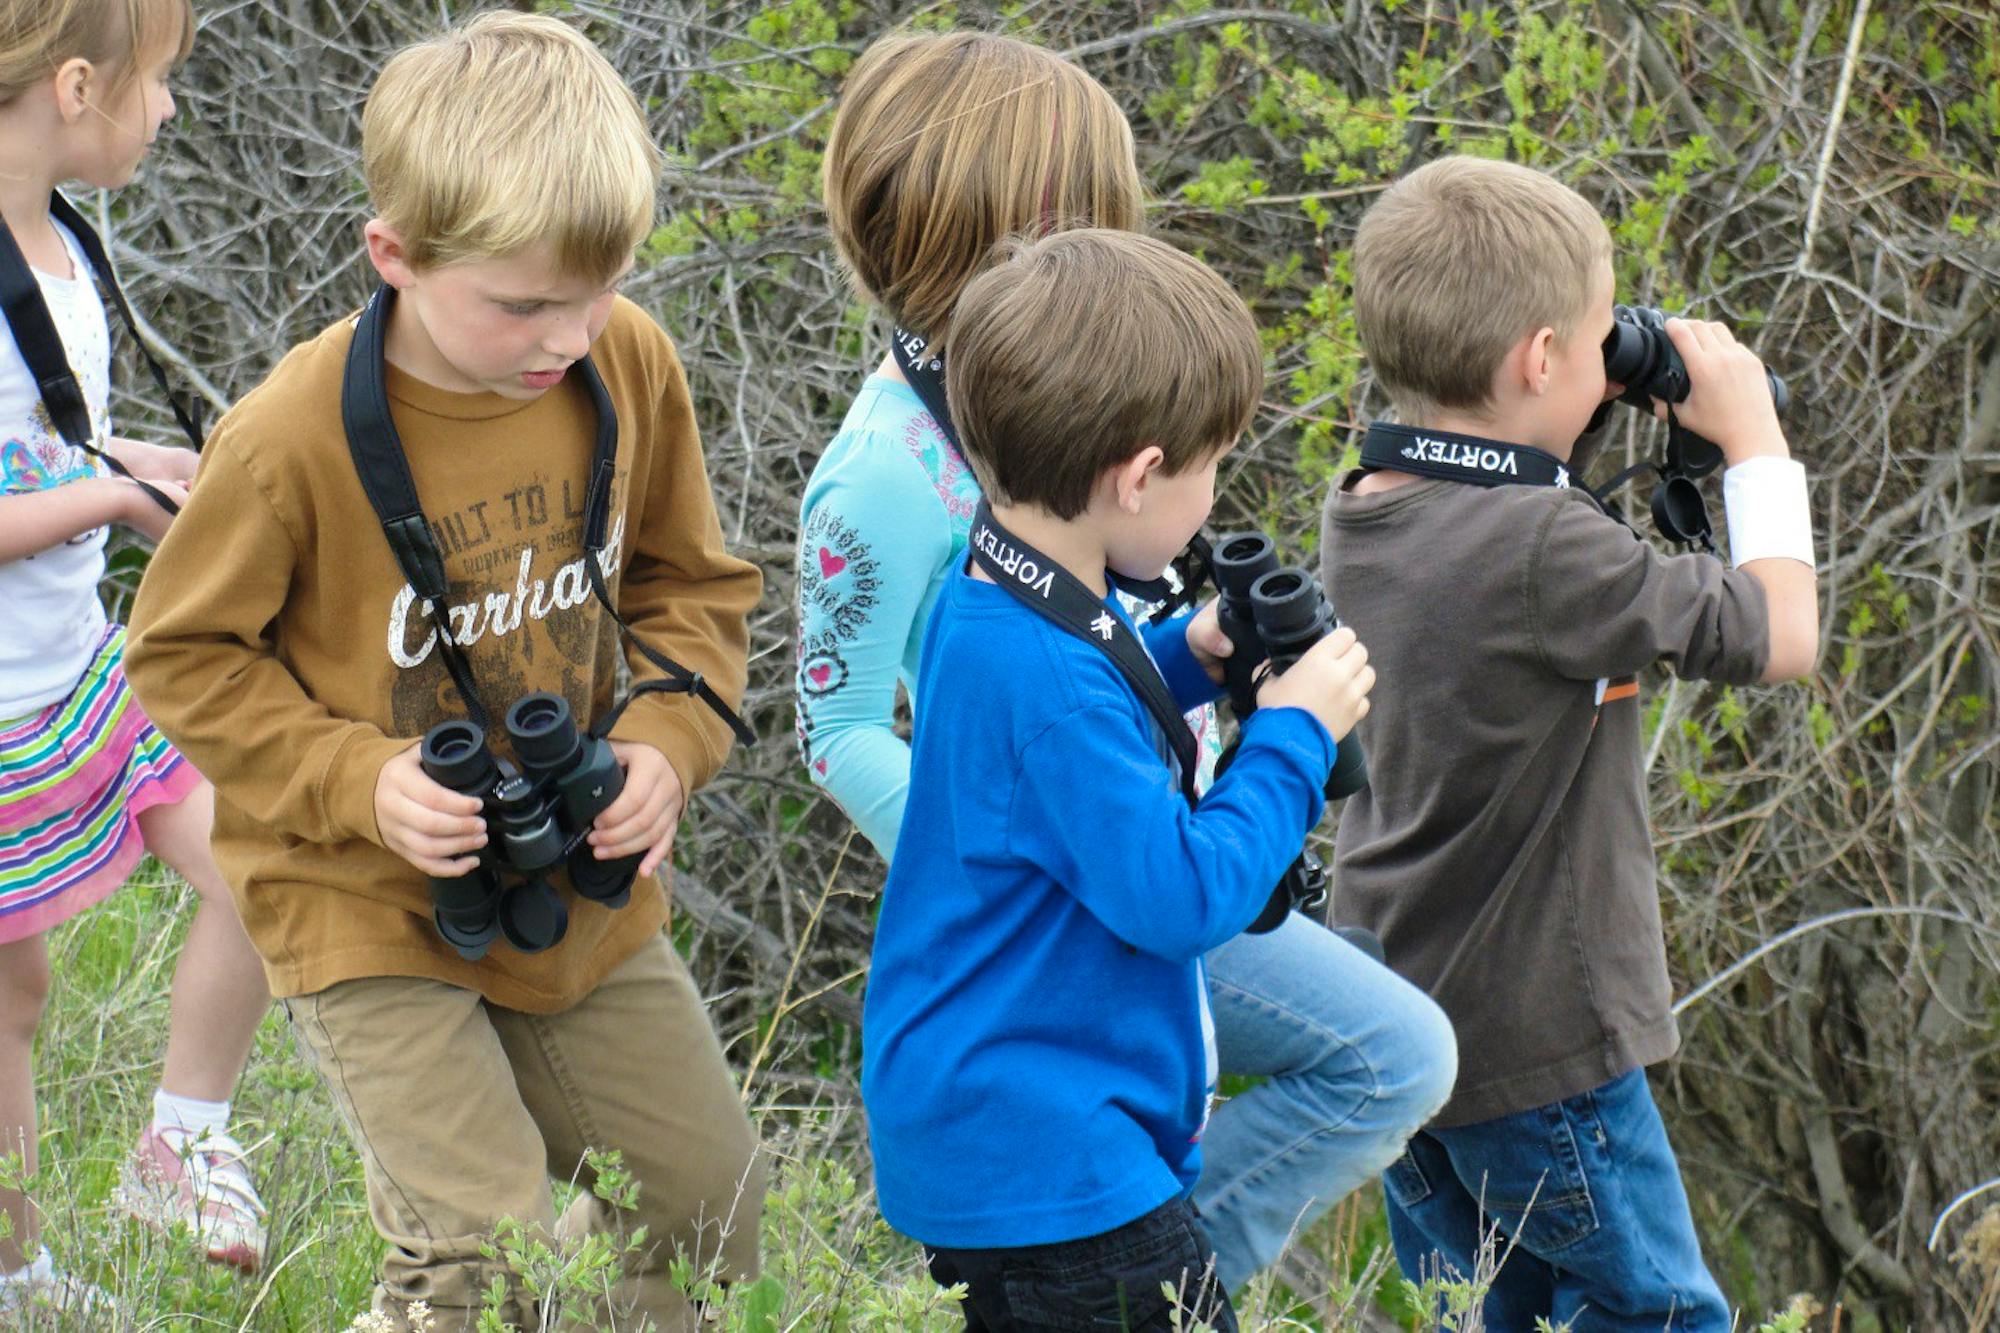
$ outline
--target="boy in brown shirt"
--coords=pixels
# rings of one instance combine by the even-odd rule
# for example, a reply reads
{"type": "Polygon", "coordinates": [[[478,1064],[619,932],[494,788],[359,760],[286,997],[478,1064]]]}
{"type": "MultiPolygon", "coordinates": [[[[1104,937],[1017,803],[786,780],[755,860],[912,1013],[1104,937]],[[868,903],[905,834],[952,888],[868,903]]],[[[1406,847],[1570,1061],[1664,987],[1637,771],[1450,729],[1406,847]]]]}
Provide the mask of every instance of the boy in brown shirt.
{"type": "Polygon", "coordinates": [[[1542,1319],[1576,1330],[1728,1330],[1730,1311],[1702,1260],[1685,1192],[1643,1071],[1677,1049],[1647,821],[1635,673],[1657,661],[1688,677],[1749,685],[1805,675],[1817,654],[1817,612],[1803,468],[1791,461],[1761,364],[1719,324],[1668,323],[1691,386],[1677,420],[1721,447],[1734,569],[1710,555],[1665,555],[1624,528],[1569,480],[1580,436],[1610,396],[1602,345],[1614,322],[1610,236],[1594,208],[1552,177],[1512,164],[1459,157],[1433,162],[1391,187],[1363,220],[1355,244],[1356,309],[1365,351],[1404,423],[1371,427],[1359,469],[1328,499],[1324,536],[1324,578],[1343,617],[1369,642],[1383,682],[1358,733],[1370,756],[1371,788],[1347,802],[1337,840],[1336,916],[1381,935],[1391,967],[1432,994],[1453,1021],[1462,1055],[1455,1094],[1384,1178],[1393,1240],[1406,1274],[1471,1273],[1489,1225],[1507,1257],[1484,1302],[1489,1327],[1527,1330],[1542,1319]]]}
{"type": "MultiPolygon", "coordinates": [[[[363,119],[363,164],[376,217],[365,227],[369,258],[385,285],[366,310],[297,348],[217,426],[187,508],[154,559],[133,612],[127,672],[148,713],[217,786],[215,850],[276,994],[315,1057],[364,1158],[372,1219],[388,1245],[374,1307],[395,1319],[424,1299],[441,1330],[471,1328],[500,1264],[479,1251],[503,1217],[555,1229],[550,1176],[591,1184],[585,1149],[618,1149],[641,1187],[636,1215],[584,1194],[561,1227],[648,1227],[613,1303],[679,1329],[693,1314],[666,1272],[677,1251],[725,1280],[754,1274],[763,1182],[754,1136],[691,977],[662,934],[667,902],[657,880],[687,798],[723,763],[746,674],[747,614],[761,590],[757,570],[724,552],[683,373],[663,331],[615,292],[652,220],[660,160],[635,99],[589,42],[553,19],[495,12],[397,55],[378,78],[363,119]],[[470,718],[508,755],[501,715],[533,690],[561,696],[581,729],[608,718],[622,644],[607,599],[640,643],[696,674],[692,682],[631,651],[634,681],[679,680],[681,692],[640,693],[607,730],[623,790],[568,834],[567,865],[638,862],[628,905],[579,897],[556,865],[557,892],[508,889],[505,941],[441,936],[432,901],[494,872],[495,803],[438,784],[421,766],[418,740],[441,721],[470,718]],[[379,488],[401,455],[442,567],[443,595],[427,599],[423,559],[400,563],[357,467],[379,488]]],[[[543,1315],[513,1281],[508,1317],[529,1328],[543,1315]]]]}

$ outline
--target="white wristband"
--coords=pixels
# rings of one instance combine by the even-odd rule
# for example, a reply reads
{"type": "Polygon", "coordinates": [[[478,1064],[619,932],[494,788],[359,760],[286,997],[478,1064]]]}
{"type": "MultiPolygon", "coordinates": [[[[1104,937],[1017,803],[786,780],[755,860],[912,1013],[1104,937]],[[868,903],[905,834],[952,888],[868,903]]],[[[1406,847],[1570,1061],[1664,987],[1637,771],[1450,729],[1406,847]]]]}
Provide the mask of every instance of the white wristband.
{"type": "Polygon", "coordinates": [[[1726,468],[1722,480],[1732,564],[1738,568],[1749,561],[1770,558],[1790,558],[1815,568],[1814,552],[1805,470],[1801,462],[1764,454],[1726,468]]]}

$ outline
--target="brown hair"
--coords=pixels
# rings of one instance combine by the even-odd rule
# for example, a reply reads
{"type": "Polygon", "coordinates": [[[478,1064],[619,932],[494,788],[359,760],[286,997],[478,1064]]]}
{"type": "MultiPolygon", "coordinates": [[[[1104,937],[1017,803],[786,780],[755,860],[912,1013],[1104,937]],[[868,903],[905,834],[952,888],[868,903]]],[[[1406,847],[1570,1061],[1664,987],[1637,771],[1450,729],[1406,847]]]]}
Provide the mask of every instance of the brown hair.
{"type": "Polygon", "coordinates": [[[53,76],[64,61],[80,57],[111,72],[111,92],[122,88],[137,72],[140,58],[174,35],[177,62],[185,60],[192,49],[196,23],[191,0],[0,0],[0,105],[7,105],[40,80],[53,76]]]}
{"type": "Polygon", "coordinates": [[[661,162],[638,101],[590,40],[550,16],[494,11],[395,54],[369,93],[363,117],[363,168],[373,209],[401,235],[410,264],[420,269],[511,255],[538,244],[549,244],[563,273],[608,281],[651,230],[661,162]]]}
{"type": "Polygon", "coordinates": [[[1355,306],[1361,341],[1374,372],[1403,418],[1415,421],[1442,408],[1477,409],[1487,405],[1494,373],[1510,348],[1522,337],[1546,326],[1566,340],[1588,311],[1599,265],[1612,255],[1608,229],[1589,201],[1553,177],[1522,165],[1467,156],[1450,156],[1431,162],[1393,184],[1364,215],[1355,238],[1353,261],[1355,306]]]}
{"type": "Polygon", "coordinates": [[[1110,95],[1084,70],[1043,48],[995,33],[895,34],[870,45],[848,76],[822,165],[825,204],[835,243],[859,290],[903,326],[941,342],[953,306],[967,282],[991,262],[995,244],[1018,232],[1042,235],[1067,227],[1090,226],[1136,230],[1142,222],[1143,200],[1129,125],[1110,95]]]}
{"type": "Polygon", "coordinates": [[[952,317],[953,341],[945,369],[951,416],[983,490],[999,503],[1034,504],[1065,520],[1081,515],[1101,474],[1151,444],[1163,449],[1168,476],[1198,465],[1237,439],[1254,415],[1264,384],[1262,348],[1254,321],[1240,297],[1205,264],[1158,240],[1114,229],[1081,229],[1003,247],[1002,262],[970,282],[952,317]]]}

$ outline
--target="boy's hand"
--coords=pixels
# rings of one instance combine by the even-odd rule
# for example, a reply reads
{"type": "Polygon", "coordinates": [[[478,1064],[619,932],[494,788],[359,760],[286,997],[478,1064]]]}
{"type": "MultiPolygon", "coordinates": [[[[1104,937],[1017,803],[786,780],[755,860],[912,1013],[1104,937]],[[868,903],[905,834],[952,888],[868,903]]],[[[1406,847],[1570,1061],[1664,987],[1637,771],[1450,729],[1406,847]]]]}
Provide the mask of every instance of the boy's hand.
{"type": "Polygon", "coordinates": [[[1282,675],[1267,678],[1257,691],[1259,708],[1298,707],[1312,713],[1338,743],[1369,710],[1367,696],[1375,681],[1375,670],[1367,664],[1368,654],[1351,629],[1343,626],[1318,642],[1282,675]]]}
{"type": "Polygon", "coordinates": [[[378,776],[374,796],[374,811],[384,845],[427,874],[440,878],[455,878],[470,872],[479,862],[475,852],[488,842],[479,799],[450,790],[435,781],[421,768],[419,747],[414,745],[386,761],[378,776]]]}
{"type": "Polygon", "coordinates": [[[588,840],[599,860],[616,859],[646,852],[637,873],[640,880],[651,876],[670,853],[678,823],[686,804],[686,791],[674,767],[658,749],[646,743],[610,741],[612,751],[626,771],[626,784],[618,797],[595,820],[588,840]]]}
{"type": "MultiPolygon", "coordinates": [[[[122,516],[124,524],[157,544],[162,539],[175,516],[139,487],[121,479],[119,483],[127,493],[124,499],[125,511],[122,516]]],[[[185,506],[188,498],[188,485],[183,481],[141,474],[142,479],[178,505],[185,506]]]]}
{"type": "MultiPolygon", "coordinates": [[[[1730,466],[1758,455],[1790,457],[1763,364],[1754,352],[1737,342],[1727,327],[1719,322],[1668,319],[1665,328],[1687,368],[1690,390],[1687,398],[1673,409],[1680,424],[1717,444],[1730,466]]],[[[1656,414],[1664,416],[1664,407],[1656,402],[1656,414]]]]}
{"type": "Polygon", "coordinates": [[[1218,684],[1225,683],[1224,659],[1234,652],[1234,644],[1222,630],[1219,624],[1219,598],[1212,599],[1189,621],[1186,631],[1186,640],[1195,659],[1212,681],[1218,684]]]}

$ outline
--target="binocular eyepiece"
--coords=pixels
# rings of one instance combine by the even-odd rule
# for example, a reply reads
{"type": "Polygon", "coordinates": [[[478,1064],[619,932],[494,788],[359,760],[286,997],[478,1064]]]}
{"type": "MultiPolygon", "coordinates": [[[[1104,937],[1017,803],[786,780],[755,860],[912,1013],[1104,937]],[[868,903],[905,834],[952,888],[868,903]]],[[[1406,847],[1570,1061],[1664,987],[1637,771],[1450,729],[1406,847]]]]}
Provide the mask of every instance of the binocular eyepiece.
{"type": "Polygon", "coordinates": [[[626,775],[605,740],[579,732],[566,699],[542,691],[524,696],[508,710],[504,724],[521,769],[493,755],[482,730],[467,720],[437,723],[422,739],[420,765],[435,782],[481,801],[489,835],[476,867],[461,878],[431,878],[434,921],[441,935],[468,961],[477,961],[497,937],[521,952],[537,952],[556,945],[567,931],[568,909],[549,876],[564,869],[578,895],[614,909],[625,905],[642,856],[599,861],[586,840],[593,821],[621,793],[626,775]]]}
{"type": "MultiPolygon", "coordinates": [[[[1274,543],[1261,533],[1224,535],[1213,547],[1212,567],[1220,595],[1218,619],[1235,648],[1227,662],[1235,672],[1246,673],[1267,659],[1274,675],[1290,669],[1308,649],[1338,627],[1335,612],[1316,580],[1301,568],[1280,566],[1274,543]]],[[[1367,786],[1365,755],[1352,732],[1337,747],[1336,761],[1325,790],[1329,799],[1343,799],[1367,786]]],[[[1254,708],[1254,693],[1241,698],[1232,690],[1232,704],[1241,718],[1254,708]]]]}
{"type": "MultiPolygon", "coordinates": [[[[1686,400],[1691,387],[1686,367],[1665,328],[1668,316],[1658,308],[1614,305],[1614,323],[1602,346],[1607,378],[1625,387],[1618,401],[1649,411],[1655,399],[1672,404],[1686,400]]],[[[1721,451],[1711,442],[1688,432],[1683,467],[1690,476],[1704,476],[1723,462],[1721,451]]],[[[1785,412],[1790,394],[1782,378],[1765,368],[1776,411],[1785,412]]]]}

